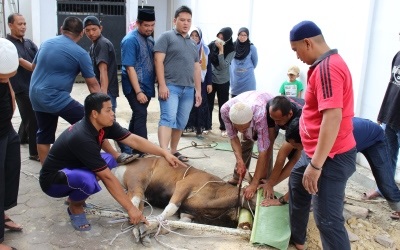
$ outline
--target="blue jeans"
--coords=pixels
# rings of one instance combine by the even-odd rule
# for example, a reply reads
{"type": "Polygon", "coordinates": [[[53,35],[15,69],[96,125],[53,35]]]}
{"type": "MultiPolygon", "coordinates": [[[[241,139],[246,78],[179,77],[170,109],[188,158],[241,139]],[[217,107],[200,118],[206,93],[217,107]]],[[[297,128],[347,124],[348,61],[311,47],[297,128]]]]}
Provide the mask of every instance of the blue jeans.
{"type": "Polygon", "coordinates": [[[167,82],[167,86],[170,92],[168,100],[163,100],[159,98],[160,106],[160,119],[159,126],[163,126],[183,131],[188,121],[191,109],[193,105],[194,91],[194,87],[189,87],[174,85],[167,82]]]}
{"type": "Polygon", "coordinates": [[[385,134],[387,142],[388,152],[391,165],[393,169],[393,178],[395,177],[394,176],[397,164],[397,160],[399,151],[400,143],[400,129],[397,129],[390,126],[386,124],[383,124],[382,126],[385,132],[385,134]]]}
{"type": "MultiPolygon", "coordinates": [[[[387,149],[386,141],[380,141],[369,147],[360,152],[365,156],[369,164],[380,192],[385,198],[388,202],[389,206],[395,211],[400,211],[400,191],[395,182],[394,177],[395,171],[390,160],[387,149]]],[[[397,159],[397,153],[396,156],[397,159]]]]}
{"type": "MultiPolygon", "coordinates": [[[[343,209],[344,205],[343,202],[345,194],[345,189],[348,178],[355,172],[356,149],[354,147],[351,151],[336,155],[333,159],[329,158],[325,161],[321,175],[318,184],[318,192],[312,199],[314,211],[314,218],[317,226],[320,232],[323,249],[337,249],[350,250],[350,244],[346,230],[344,226],[343,209]]],[[[290,198],[289,202],[290,214],[290,220],[292,235],[292,241],[298,244],[304,244],[306,237],[306,231],[311,200],[311,196],[304,188],[302,184],[303,175],[307,165],[304,164],[298,167],[294,167],[291,173],[289,181],[289,186],[290,198]]]]}
{"type": "MultiPolygon", "coordinates": [[[[148,102],[144,104],[142,104],[137,100],[137,96],[135,92],[131,91],[130,93],[125,95],[128,101],[132,111],[132,116],[129,125],[129,131],[132,133],[142,137],[146,139],[148,138],[147,123],[147,116],[148,114],[147,109],[149,105],[151,98],[152,97],[147,96],[148,100],[148,102]]],[[[133,149],[133,153],[143,154],[142,152],[135,149],[133,149]]]]}

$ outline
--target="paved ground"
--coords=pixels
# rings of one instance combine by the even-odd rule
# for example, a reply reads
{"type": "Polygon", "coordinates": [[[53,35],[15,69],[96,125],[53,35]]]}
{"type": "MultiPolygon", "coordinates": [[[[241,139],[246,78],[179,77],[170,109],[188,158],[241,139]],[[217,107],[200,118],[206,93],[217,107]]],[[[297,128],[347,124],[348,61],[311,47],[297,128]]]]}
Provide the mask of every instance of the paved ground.
{"type": "MultiPolygon", "coordinates": [[[[135,249],[142,248],[142,245],[135,243],[131,232],[121,235],[110,245],[112,240],[126,225],[108,223],[109,218],[91,215],[87,217],[92,225],[92,230],[88,232],[77,232],[72,228],[66,211],[67,207],[63,203],[63,199],[56,199],[46,196],[40,189],[37,178],[40,170],[40,163],[28,160],[28,150],[27,145],[21,145],[21,152],[22,166],[18,206],[7,212],[16,222],[23,224],[24,228],[22,232],[5,232],[5,243],[20,249],[135,249]]],[[[185,230],[180,230],[181,233],[203,238],[189,238],[177,235],[169,235],[161,237],[161,241],[177,249],[225,249],[229,248],[236,249],[256,249],[245,240],[229,236],[220,236],[185,230]]],[[[234,162],[233,154],[229,152],[216,150],[212,148],[199,149],[192,147],[183,150],[186,155],[199,159],[191,159],[190,163],[199,168],[213,173],[221,177],[225,177],[231,173],[234,162]]],[[[149,110],[149,140],[157,144],[156,130],[158,119],[158,103],[153,98],[149,110]]],[[[180,148],[190,146],[192,141],[202,144],[228,140],[220,138],[218,130],[214,130],[205,140],[197,140],[193,134],[186,134],[181,141],[180,148]]],[[[104,207],[119,208],[118,204],[113,200],[106,190],[102,191],[90,198],[89,202],[104,207]]],[[[127,126],[130,116],[130,109],[124,96],[118,99],[117,119],[122,125],[127,126]]],[[[371,180],[365,176],[370,175],[370,171],[360,168],[359,173],[354,176],[354,181],[362,183],[365,189],[371,186],[371,180]]],[[[78,100],[82,102],[87,93],[86,84],[75,84],[72,95],[78,100]]],[[[151,249],[167,249],[153,239],[151,249]]],[[[17,128],[21,120],[17,111],[13,120],[14,127],[17,128]]],[[[62,120],[59,124],[58,133],[64,130],[68,124],[62,120]]],[[[285,182],[278,187],[277,191],[284,192],[286,188],[285,182]]],[[[161,210],[155,210],[156,215],[161,210]]]]}

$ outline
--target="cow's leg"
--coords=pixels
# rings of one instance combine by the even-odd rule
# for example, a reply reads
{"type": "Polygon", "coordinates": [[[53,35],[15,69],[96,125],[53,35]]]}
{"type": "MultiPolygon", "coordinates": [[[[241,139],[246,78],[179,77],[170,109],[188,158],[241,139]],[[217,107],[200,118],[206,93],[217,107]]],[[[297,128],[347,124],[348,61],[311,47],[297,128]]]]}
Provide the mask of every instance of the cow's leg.
{"type": "Polygon", "coordinates": [[[177,182],[176,185],[175,190],[169,202],[169,203],[164,210],[158,217],[158,219],[163,220],[175,214],[178,210],[183,201],[187,198],[192,189],[192,183],[186,179],[177,182]]]}

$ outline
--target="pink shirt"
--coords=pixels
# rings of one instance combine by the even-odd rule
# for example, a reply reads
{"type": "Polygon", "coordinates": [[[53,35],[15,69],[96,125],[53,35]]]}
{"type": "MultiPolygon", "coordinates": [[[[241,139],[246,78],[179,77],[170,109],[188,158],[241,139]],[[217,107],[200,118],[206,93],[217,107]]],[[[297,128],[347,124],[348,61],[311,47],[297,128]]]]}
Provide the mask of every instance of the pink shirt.
{"type": "Polygon", "coordinates": [[[300,121],[300,133],[304,150],[309,157],[312,157],[316,149],[320,130],[320,126],[322,122],[322,111],[327,109],[342,108],[342,119],[337,137],[328,157],[332,158],[337,154],[346,152],[355,147],[356,143],[352,132],[353,130],[352,119],[354,115],[354,106],[352,80],[350,72],[346,64],[336,50],[332,50],[314,67],[310,67],[308,74],[308,83],[305,95],[305,103],[300,121]]]}
{"type": "Polygon", "coordinates": [[[224,104],[221,108],[221,116],[225,124],[226,129],[228,135],[230,139],[237,137],[238,131],[234,128],[232,123],[229,118],[229,113],[230,109],[235,103],[240,102],[244,103],[250,106],[253,112],[253,118],[251,121],[249,129],[243,134],[244,138],[249,139],[254,141],[257,140],[257,143],[259,152],[266,151],[269,147],[270,143],[268,129],[266,113],[266,106],[267,102],[275,96],[265,92],[251,91],[247,91],[231,99],[224,104]]]}

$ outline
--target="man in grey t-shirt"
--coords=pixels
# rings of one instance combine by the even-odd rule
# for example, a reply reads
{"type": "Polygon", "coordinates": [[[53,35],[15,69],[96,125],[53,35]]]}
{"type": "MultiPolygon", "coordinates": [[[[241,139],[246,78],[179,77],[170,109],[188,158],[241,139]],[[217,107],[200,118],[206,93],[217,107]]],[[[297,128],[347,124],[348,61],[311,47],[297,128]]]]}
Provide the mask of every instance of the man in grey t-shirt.
{"type": "Polygon", "coordinates": [[[191,26],[192,12],[187,6],[181,6],[176,10],[174,19],[175,29],[166,32],[162,34],[155,44],[154,49],[155,55],[154,55],[156,74],[159,85],[160,119],[158,131],[158,137],[160,146],[164,149],[170,148],[171,152],[183,162],[187,162],[188,158],[182,155],[176,150],[183,130],[186,126],[193,103],[193,98],[195,95],[195,104],[197,108],[201,103],[201,68],[199,62],[199,58],[195,42],[191,40],[188,33],[191,26]]]}

